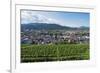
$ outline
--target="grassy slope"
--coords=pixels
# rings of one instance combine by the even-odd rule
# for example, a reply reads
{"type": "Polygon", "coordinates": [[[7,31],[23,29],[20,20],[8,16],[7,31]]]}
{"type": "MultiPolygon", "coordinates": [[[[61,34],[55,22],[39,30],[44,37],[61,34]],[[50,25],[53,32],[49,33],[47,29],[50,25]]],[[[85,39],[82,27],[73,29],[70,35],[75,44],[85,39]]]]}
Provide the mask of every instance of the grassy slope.
{"type": "Polygon", "coordinates": [[[60,60],[58,61],[69,60],[88,60],[89,58],[89,44],[70,44],[56,45],[30,45],[26,44],[28,45],[23,44],[22,46],[21,44],[21,62],[34,62],[49,61],[55,61],[60,60]]]}

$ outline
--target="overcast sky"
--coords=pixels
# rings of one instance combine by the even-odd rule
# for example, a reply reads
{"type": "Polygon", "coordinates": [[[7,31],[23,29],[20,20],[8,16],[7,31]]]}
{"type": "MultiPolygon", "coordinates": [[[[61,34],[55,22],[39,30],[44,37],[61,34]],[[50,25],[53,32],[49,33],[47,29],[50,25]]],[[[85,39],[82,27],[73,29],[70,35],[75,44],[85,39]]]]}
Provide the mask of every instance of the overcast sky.
{"type": "Polygon", "coordinates": [[[21,24],[34,23],[54,23],[64,26],[77,27],[84,26],[89,27],[89,23],[90,17],[89,13],[85,13],[73,12],[61,12],[47,11],[36,11],[32,10],[34,11],[30,10],[21,10],[21,24]]]}

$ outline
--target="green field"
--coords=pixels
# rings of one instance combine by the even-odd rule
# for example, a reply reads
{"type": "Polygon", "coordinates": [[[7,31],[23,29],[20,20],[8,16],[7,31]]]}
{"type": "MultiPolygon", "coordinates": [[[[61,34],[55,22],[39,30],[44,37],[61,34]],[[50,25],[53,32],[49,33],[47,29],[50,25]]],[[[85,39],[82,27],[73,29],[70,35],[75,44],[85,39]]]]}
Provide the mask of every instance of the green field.
{"type": "Polygon", "coordinates": [[[52,45],[54,44],[48,45],[34,45],[22,44],[21,47],[21,62],[43,62],[47,61],[45,62],[50,61],[57,61],[72,60],[88,60],[90,58],[89,53],[89,44],[69,44],[55,45],[56,44],[52,45]]]}

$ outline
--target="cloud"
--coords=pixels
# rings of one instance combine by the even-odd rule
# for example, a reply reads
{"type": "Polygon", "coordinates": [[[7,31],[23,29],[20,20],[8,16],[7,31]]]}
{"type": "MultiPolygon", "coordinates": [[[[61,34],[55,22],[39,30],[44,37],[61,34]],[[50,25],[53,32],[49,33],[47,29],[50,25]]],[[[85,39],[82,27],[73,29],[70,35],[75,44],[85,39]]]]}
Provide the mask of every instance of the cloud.
{"type": "Polygon", "coordinates": [[[34,23],[57,23],[57,21],[55,19],[51,18],[44,14],[40,12],[34,11],[21,11],[21,24],[34,23]]]}

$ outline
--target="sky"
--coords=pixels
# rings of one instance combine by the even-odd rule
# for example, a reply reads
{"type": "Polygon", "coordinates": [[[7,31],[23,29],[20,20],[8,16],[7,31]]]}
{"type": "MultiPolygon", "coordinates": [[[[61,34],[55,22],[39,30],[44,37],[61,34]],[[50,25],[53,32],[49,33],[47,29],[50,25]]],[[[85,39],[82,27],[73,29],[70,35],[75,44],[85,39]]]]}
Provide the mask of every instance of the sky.
{"type": "Polygon", "coordinates": [[[21,10],[21,24],[36,23],[54,23],[64,26],[77,27],[86,26],[84,27],[89,27],[90,15],[89,13],[75,12],[65,12],[61,11],[63,12],[59,11],[60,12],[56,11],[42,11],[28,10],[21,10]]]}

